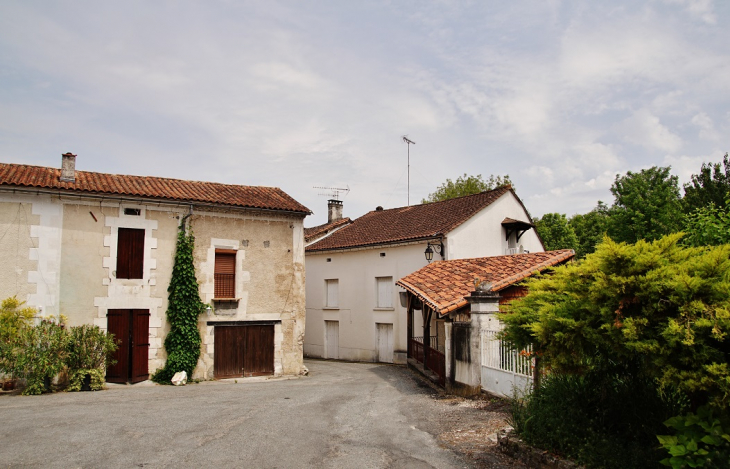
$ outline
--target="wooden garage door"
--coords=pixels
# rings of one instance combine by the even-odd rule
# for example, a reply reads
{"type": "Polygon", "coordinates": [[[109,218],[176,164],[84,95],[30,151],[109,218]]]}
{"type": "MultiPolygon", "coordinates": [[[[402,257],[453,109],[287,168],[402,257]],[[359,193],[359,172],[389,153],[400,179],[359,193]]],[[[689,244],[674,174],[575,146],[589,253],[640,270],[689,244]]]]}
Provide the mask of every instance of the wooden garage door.
{"type": "Polygon", "coordinates": [[[214,349],[215,378],[227,378],[272,375],[274,374],[274,325],[216,325],[214,333],[215,340],[214,349]]]}

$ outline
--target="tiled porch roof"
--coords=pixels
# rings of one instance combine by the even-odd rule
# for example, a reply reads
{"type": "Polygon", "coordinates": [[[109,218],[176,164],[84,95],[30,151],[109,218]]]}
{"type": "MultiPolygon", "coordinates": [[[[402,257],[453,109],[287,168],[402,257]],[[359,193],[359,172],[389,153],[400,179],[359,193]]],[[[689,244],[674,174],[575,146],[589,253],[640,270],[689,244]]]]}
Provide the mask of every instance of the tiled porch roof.
{"type": "Polygon", "coordinates": [[[543,252],[467,259],[460,259],[434,262],[398,280],[395,284],[411,292],[442,316],[467,305],[466,299],[475,288],[475,279],[492,283],[491,291],[497,292],[547,268],[563,263],[573,258],[575,254],[572,249],[543,252]]]}

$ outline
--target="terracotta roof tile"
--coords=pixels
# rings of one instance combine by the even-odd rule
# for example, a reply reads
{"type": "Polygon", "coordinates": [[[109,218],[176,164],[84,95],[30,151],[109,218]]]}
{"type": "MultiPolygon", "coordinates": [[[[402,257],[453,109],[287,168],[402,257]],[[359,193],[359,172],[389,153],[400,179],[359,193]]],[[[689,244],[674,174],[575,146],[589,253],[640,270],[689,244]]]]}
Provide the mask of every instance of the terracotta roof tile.
{"type": "Polygon", "coordinates": [[[351,248],[400,242],[437,237],[446,234],[507,193],[513,191],[509,185],[486,192],[439,202],[369,212],[361,217],[354,220],[350,225],[307,247],[308,252],[351,248]]]}
{"type": "Polygon", "coordinates": [[[573,249],[553,251],[479,258],[436,261],[398,280],[396,284],[413,293],[430,306],[441,316],[464,306],[469,302],[465,299],[474,289],[475,278],[492,283],[491,291],[499,291],[545,269],[566,262],[575,256],[573,249]]]}
{"type": "Polygon", "coordinates": [[[311,212],[279,188],[223,184],[219,183],[191,181],[167,178],[109,174],[80,171],[75,171],[75,182],[60,182],[61,169],[26,165],[0,163],[0,186],[12,186],[64,190],[70,192],[105,195],[110,194],[177,201],[185,203],[190,202],[208,203],[247,208],[288,211],[307,215],[311,212]]]}
{"type": "Polygon", "coordinates": [[[333,230],[351,223],[351,218],[343,218],[333,222],[320,225],[308,228],[304,228],[305,243],[310,241],[326,234],[333,230]]]}

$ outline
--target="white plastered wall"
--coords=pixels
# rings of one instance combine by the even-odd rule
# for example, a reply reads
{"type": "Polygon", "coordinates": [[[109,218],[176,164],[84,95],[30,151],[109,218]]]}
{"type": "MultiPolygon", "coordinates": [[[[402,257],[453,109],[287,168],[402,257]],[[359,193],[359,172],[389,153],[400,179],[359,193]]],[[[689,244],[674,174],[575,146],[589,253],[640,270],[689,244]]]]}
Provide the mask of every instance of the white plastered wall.
{"type": "Polygon", "coordinates": [[[426,243],[392,247],[355,250],[336,253],[306,254],[307,272],[306,295],[307,310],[304,343],[305,356],[324,357],[324,321],[339,321],[339,359],[358,361],[375,361],[377,357],[377,346],[376,323],[393,324],[394,359],[398,363],[405,363],[407,346],[407,322],[406,309],[400,305],[399,292],[403,290],[394,285],[398,279],[426,265],[425,255],[426,243]],[[393,277],[392,308],[376,308],[377,292],[376,277],[393,277]],[[325,279],[338,279],[339,308],[325,308],[325,279]]]}
{"type": "MultiPolygon", "coordinates": [[[[494,202],[448,234],[446,242],[447,259],[457,259],[504,255],[507,247],[506,232],[501,223],[506,217],[521,221],[531,222],[529,216],[512,192],[507,192],[494,202]]],[[[544,249],[534,229],[530,229],[524,233],[516,245],[522,245],[527,252],[542,252],[544,249]]]]}

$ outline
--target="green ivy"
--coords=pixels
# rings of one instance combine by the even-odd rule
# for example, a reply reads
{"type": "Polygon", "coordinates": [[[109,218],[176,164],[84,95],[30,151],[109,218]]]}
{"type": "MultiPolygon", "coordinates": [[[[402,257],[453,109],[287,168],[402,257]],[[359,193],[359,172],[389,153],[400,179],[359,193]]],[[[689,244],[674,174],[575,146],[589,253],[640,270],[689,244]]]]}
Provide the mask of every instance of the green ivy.
{"type": "MultiPolygon", "coordinates": [[[[657,437],[660,443],[669,454],[669,457],[661,461],[663,465],[672,467],[674,469],[689,468],[721,468],[726,466],[730,457],[730,436],[727,431],[723,429],[723,424],[718,416],[713,414],[713,409],[708,406],[699,407],[697,414],[689,412],[686,416],[676,416],[664,422],[666,426],[675,430],[675,435],[658,435],[657,437]]],[[[725,422],[725,429],[727,429],[727,422],[725,422]]]]}
{"type": "Polygon", "coordinates": [[[156,383],[169,384],[174,374],[180,371],[185,371],[190,378],[200,356],[201,338],[198,326],[198,317],[205,310],[205,306],[200,299],[195,271],[193,254],[194,248],[194,237],[192,231],[186,232],[184,220],[180,225],[172,275],[168,292],[168,307],[166,314],[171,328],[165,339],[164,346],[168,356],[164,367],[157,371],[152,378],[156,383]]]}

